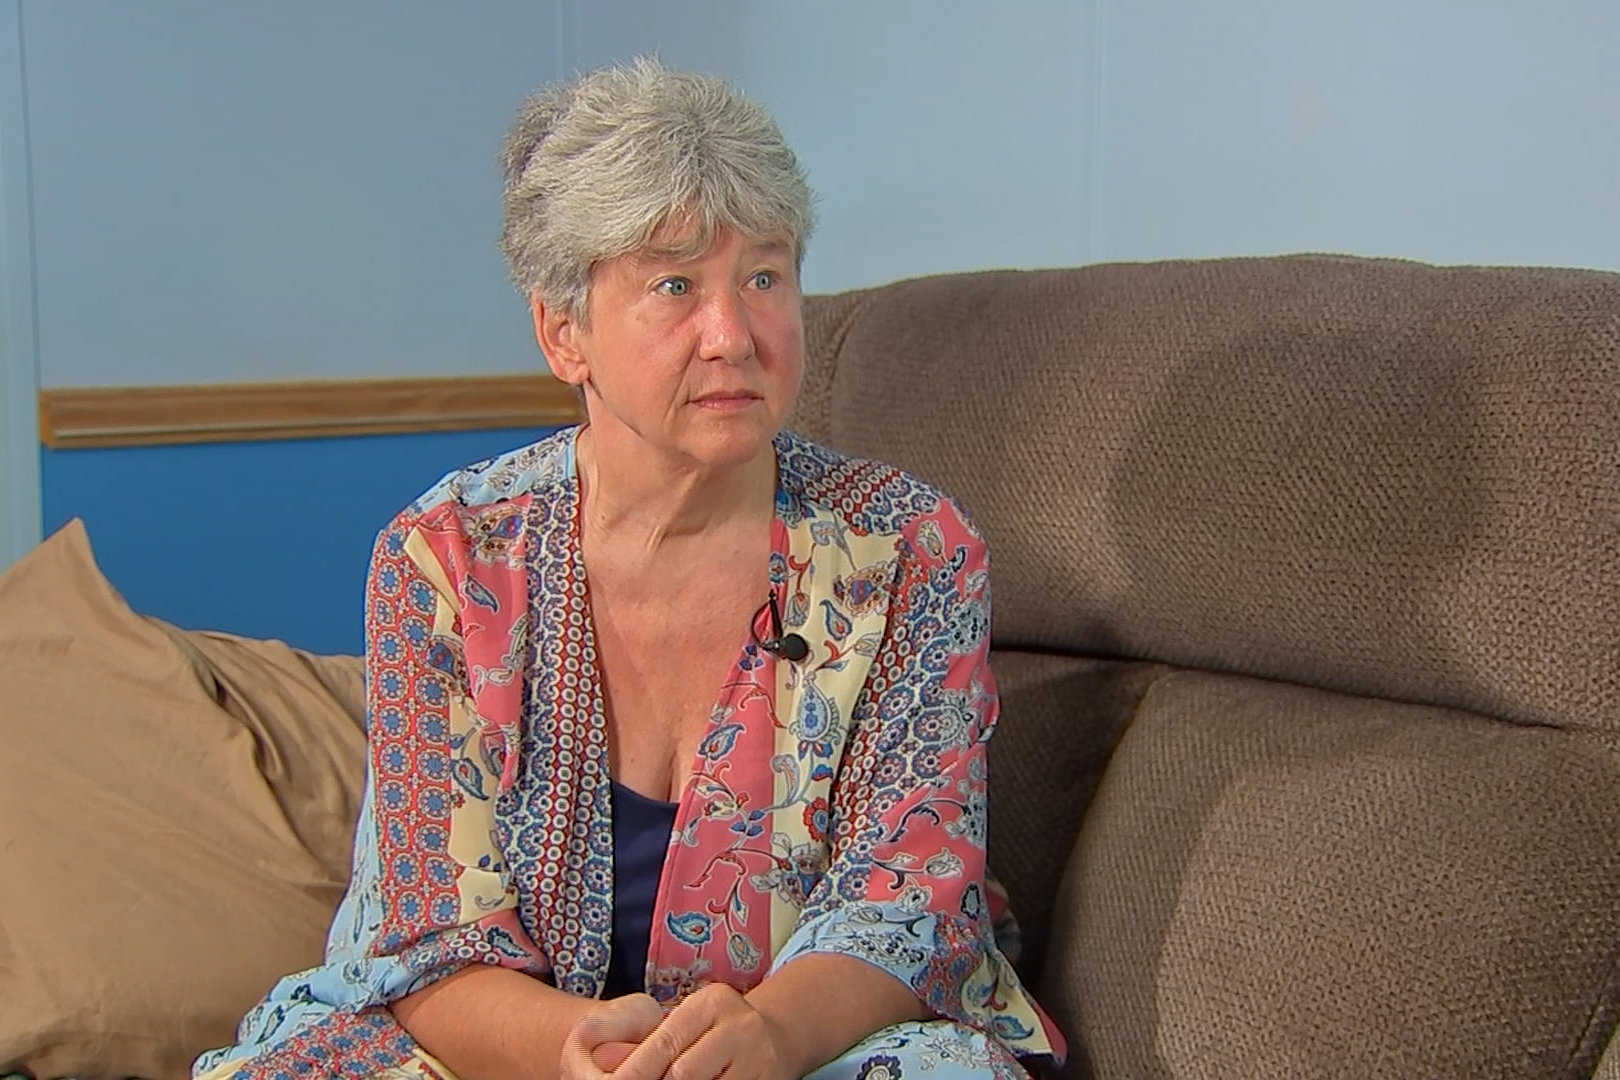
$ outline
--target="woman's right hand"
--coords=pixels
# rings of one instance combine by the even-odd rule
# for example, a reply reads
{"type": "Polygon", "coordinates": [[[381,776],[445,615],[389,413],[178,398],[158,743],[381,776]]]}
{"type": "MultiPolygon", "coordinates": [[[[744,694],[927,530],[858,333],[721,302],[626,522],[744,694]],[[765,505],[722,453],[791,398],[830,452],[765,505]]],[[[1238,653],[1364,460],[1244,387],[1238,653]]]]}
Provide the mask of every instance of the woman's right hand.
{"type": "Polygon", "coordinates": [[[573,1025],[564,1042],[559,1067],[562,1080],[600,1080],[613,1072],[638,1045],[656,1029],[664,1017],[664,1011],[651,996],[643,993],[627,995],[596,1004],[573,1025]]]}
{"type": "Polygon", "coordinates": [[[632,1042],[613,1041],[601,1044],[591,1052],[592,1060],[598,1069],[607,1073],[613,1073],[639,1044],[632,1042]]]}

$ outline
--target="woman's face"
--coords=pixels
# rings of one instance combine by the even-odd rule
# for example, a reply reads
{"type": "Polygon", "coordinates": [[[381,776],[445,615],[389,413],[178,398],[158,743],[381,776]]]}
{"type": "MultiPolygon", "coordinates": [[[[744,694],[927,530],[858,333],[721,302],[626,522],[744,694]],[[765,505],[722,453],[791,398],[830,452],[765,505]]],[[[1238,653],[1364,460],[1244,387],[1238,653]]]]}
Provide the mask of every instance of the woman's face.
{"type": "Polygon", "coordinates": [[[803,344],[800,298],[792,248],[788,243],[753,239],[733,230],[723,230],[709,250],[696,257],[678,257],[653,248],[604,261],[594,269],[590,287],[588,329],[571,322],[542,337],[559,378],[578,383],[588,381],[587,398],[592,427],[622,427],[653,446],[711,468],[737,465],[754,459],[778,431],[797,392],[802,374],[803,344]]]}

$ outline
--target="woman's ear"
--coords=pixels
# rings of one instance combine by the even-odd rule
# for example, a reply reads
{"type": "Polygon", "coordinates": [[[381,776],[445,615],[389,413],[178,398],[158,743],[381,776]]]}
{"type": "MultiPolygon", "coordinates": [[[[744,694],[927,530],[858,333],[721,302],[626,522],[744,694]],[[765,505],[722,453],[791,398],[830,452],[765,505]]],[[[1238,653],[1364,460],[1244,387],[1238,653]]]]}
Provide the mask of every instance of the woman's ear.
{"type": "Polygon", "coordinates": [[[553,374],[561,381],[577,387],[583,386],[589,380],[589,367],[578,343],[579,329],[577,322],[558,306],[546,304],[539,293],[530,293],[529,301],[537,342],[553,374]]]}

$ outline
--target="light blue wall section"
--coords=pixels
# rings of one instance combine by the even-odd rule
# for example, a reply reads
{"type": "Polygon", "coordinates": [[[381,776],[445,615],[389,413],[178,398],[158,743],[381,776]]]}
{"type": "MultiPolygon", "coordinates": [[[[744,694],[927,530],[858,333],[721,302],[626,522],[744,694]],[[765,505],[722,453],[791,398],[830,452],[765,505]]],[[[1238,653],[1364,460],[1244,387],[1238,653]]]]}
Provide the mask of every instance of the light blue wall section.
{"type": "MultiPolygon", "coordinates": [[[[1620,5],[1610,0],[1033,0],[995,5],[979,0],[829,0],[800,4],[625,0],[355,0],[230,4],[199,0],[99,4],[0,0],[0,414],[7,426],[0,448],[0,562],[39,505],[32,465],[34,355],[46,386],[531,370],[540,362],[494,246],[499,209],[494,150],[522,95],[560,73],[646,52],[733,79],[777,114],[821,194],[821,229],[807,262],[807,287],[825,291],[950,270],[1317,249],[1454,261],[1620,266],[1620,5]],[[33,165],[18,157],[26,124],[33,165]]],[[[357,648],[359,579],[370,537],[391,511],[443,471],[525,436],[524,432],[46,454],[43,479],[47,523],[83,513],[110,576],[143,611],[332,650],[357,648]]]]}
{"type": "Polygon", "coordinates": [[[805,270],[810,289],[837,290],[912,274],[987,267],[1325,250],[1450,262],[1548,263],[1620,268],[1620,3],[1608,0],[1037,0],[997,5],[975,0],[841,0],[785,5],[701,0],[674,8],[644,1],[580,5],[575,56],[584,67],[657,49],[667,61],[729,77],[774,110],[821,194],[823,226],[805,270]]]}
{"type": "Polygon", "coordinates": [[[0,0],[0,570],[36,544],[40,534],[40,496],[35,402],[37,370],[34,327],[33,252],[27,160],[27,128],[21,16],[17,0],[0,0]]]}
{"type": "Polygon", "coordinates": [[[95,6],[23,0],[34,191],[40,379],[48,386],[527,371],[539,361],[493,245],[499,212],[493,150],[521,95],[562,72],[646,52],[733,79],[777,114],[821,194],[821,227],[805,271],[808,288],[831,291],[930,271],[1321,249],[1433,259],[1620,266],[1620,124],[1620,5],[1608,0],[1325,0],[1307,5],[1270,0],[903,0],[768,4],[699,0],[676,6],[633,0],[487,0],[467,8],[425,0],[300,0],[254,5],[178,0],[95,6]]]}
{"type": "Polygon", "coordinates": [[[502,133],[525,93],[564,70],[560,0],[484,0],[468,6],[425,0],[282,0],[248,3],[184,0],[97,4],[23,0],[34,188],[41,377],[46,387],[209,382],[310,377],[384,377],[522,371],[540,364],[521,302],[507,284],[498,254],[499,180],[494,160],[502,133]]]}
{"type": "Polygon", "coordinates": [[[567,43],[572,71],[585,71],[642,54],[655,54],[668,65],[735,78],[739,75],[750,43],[740,30],[741,20],[747,19],[749,5],[738,0],[689,0],[682,4],[659,4],[644,0],[562,0],[571,17],[571,35],[567,43]]]}
{"type": "Polygon", "coordinates": [[[1448,262],[1558,264],[1620,269],[1620,4],[1612,0],[1317,0],[1108,0],[1105,13],[1106,68],[1094,259],[1133,259],[1327,250],[1448,262]]]}
{"type": "Polygon", "coordinates": [[[921,274],[1002,266],[1072,265],[1086,258],[1095,37],[1093,0],[1026,0],[1002,5],[972,0],[824,0],[811,4],[744,4],[726,0],[702,0],[672,7],[650,3],[581,4],[575,60],[585,68],[655,50],[665,62],[727,77],[773,111],[820,195],[820,225],[804,269],[807,289],[828,292],[921,274]]]}

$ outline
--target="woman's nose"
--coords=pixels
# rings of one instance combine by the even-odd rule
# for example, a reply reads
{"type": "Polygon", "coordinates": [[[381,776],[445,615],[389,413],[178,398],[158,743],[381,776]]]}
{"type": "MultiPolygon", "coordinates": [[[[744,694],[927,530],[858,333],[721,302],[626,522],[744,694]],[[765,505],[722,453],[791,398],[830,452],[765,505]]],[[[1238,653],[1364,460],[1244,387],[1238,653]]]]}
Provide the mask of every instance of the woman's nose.
{"type": "Polygon", "coordinates": [[[730,290],[711,296],[706,305],[704,332],[701,344],[703,358],[728,361],[735,363],[747,358],[753,350],[750,316],[742,297],[730,290]]]}

